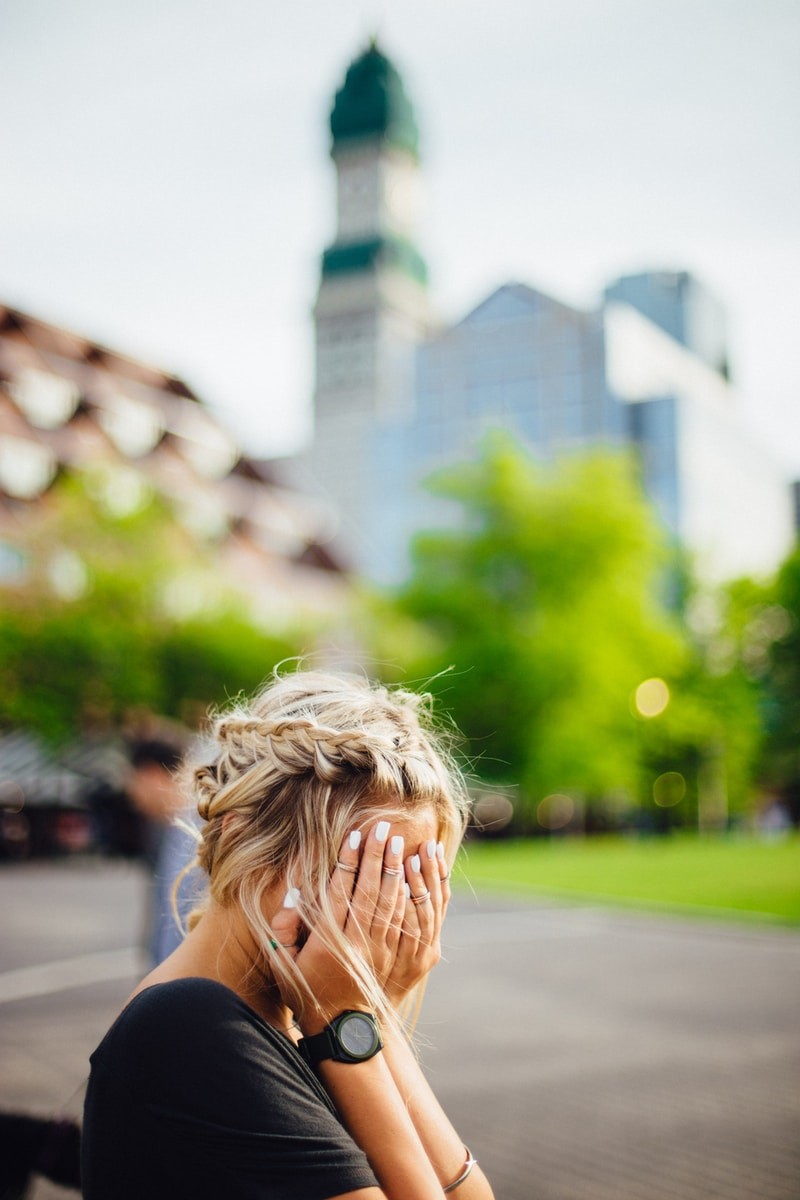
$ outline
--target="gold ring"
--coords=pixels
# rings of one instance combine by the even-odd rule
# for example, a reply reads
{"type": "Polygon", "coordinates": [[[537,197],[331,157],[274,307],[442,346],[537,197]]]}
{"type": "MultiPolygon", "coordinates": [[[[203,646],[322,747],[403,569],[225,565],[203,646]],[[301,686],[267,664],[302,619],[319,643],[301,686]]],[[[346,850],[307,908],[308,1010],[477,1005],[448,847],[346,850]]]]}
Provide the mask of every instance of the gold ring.
{"type": "Polygon", "coordinates": [[[411,896],[410,898],[413,904],[419,905],[431,899],[431,894],[429,890],[426,890],[426,892],[419,896],[411,896]]]}
{"type": "Polygon", "coordinates": [[[358,868],[341,862],[342,861],[337,860],[336,866],[345,871],[350,873],[354,875],[358,874],[358,868]]]}

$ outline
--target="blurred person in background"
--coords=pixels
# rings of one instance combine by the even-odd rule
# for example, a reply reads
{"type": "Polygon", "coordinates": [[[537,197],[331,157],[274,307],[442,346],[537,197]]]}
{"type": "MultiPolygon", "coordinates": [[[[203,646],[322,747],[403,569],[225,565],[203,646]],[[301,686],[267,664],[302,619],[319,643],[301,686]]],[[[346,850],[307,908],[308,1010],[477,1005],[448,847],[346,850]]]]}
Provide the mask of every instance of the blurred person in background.
{"type": "Polygon", "coordinates": [[[151,967],[157,965],[179,945],[182,939],[182,926],[195,901],[191,881],[185,880],[176,888],[176,883],[194,856],[195,840],[187,826],[191,821],[178,781],[178,773],[188,746],[187,738],[170,730],[167,734],[161,730],[132,738],[129,744],[130,767],[126,788],[131,803],[142,822],[142,849],[148,877],[143,941],[151,967]]]}
{"type": "Polygon", "coordinates": [[[274,681],[249,706],[237,705],[215,721],[213,754],[190,775],[190,788],[203,824],[196,857],[208,880],[208,901],[191,915],[183,944],[144,979],[93,1055],[84,1116],[82,1171],[85,1200],[151,1199],[236,1200],[429,1200],[457,1191],[459,1200],[492,1200],[491,1187],[436,1100],[408,1040],[407,1027],[427,975],[440,957],[440,934],[450,895],[449,874],[465,828],[468,801],[462,778],[425,722],[423,698],[343,676],[301,672],[274,681]]]}

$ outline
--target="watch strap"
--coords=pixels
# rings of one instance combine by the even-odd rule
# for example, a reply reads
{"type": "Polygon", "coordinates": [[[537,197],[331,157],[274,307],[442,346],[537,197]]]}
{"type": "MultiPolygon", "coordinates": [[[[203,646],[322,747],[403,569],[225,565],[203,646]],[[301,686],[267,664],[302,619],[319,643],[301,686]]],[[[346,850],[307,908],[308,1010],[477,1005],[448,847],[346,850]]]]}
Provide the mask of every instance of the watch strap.
{"type": "Polygon", "coordinates": [[[315,1066],[319,1063],[335,1056],[336,1048],[332,1043],[328,1026],[319,1033],[301,1039],[298,1044],[298,1050],[309,1065],[315,1066]]]}

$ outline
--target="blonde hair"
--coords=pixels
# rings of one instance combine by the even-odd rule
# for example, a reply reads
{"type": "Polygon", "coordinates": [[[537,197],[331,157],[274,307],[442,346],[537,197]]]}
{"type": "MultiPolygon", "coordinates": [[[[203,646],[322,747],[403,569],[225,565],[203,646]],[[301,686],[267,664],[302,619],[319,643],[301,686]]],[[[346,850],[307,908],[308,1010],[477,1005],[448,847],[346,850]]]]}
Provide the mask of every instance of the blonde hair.
{"type": "MultiPolygon", "coordinates": [[[[263,896],[279,882],[298,889],[297,907],[306,929],[313,928],[358,982],[366,1001],[385,1020],[395,1020],[371,967],[337,928],[326,894],[343,839],[353,828],[365,829],[382,817],[398,819],[427,808],[434,812],[447,863],[452,866],[466,825],[468,802],[462,775],[431,726],[430,697],[370,684],[363,678],[312,671],[278,676],[247,705],[239,702],[214,719],[212,731],[218,749],[214,762],[194,769],[190,785],[203,825],[198,844],[197,863],[207,874],[209,898],[222,906],[238,903],[268,970],[296,994],[300,973],[291,958],[269,946],[275,938],[264,911],[263,896]]],[[[197,909],[188,920],[190,930],[203,913],[197,909]]]]}

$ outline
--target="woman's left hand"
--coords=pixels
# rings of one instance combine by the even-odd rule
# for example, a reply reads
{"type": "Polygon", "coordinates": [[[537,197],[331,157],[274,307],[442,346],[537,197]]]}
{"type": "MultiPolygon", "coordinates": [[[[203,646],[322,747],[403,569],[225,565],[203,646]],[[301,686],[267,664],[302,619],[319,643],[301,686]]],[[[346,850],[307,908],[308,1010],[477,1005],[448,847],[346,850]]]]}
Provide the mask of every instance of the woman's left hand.
{"type": "Polygon", "coordinates": [[[402,920],[400,942],[392,968],[384,980],[385,991],[390,1003],[397,1006],[413,988],[425,978],[429,972],[441,959],[441,930],[450,896],[449,876],[441,843],[429,841],[419,845],[416,853],[405,860],[405,872],[410,894],[406,901],[402,920]]]}

